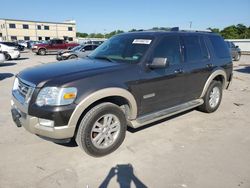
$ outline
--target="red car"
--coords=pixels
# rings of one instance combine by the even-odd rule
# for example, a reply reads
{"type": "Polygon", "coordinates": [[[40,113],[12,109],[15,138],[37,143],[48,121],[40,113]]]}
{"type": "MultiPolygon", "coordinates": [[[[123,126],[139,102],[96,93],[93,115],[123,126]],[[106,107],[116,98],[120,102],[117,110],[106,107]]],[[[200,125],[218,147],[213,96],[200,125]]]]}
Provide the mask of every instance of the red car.
{"type": "Polygon", "coordinates": [[[52,40],[51,40],[46,43],[36,44],[32,47],[32,51],[37,54],[40,55],[46,55],[48,53],[55,53],[61,50],[65,50],[70,49],[74,47],[80,45],[76,43],[68,43],[64,40],[58,39],[54,39],[52,40]]]}

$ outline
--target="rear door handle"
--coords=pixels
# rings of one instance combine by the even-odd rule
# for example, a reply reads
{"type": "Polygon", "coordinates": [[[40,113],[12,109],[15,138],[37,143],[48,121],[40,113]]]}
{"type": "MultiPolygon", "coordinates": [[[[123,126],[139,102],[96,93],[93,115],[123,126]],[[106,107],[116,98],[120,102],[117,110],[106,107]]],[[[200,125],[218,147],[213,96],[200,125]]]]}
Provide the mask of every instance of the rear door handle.
{"type": "Polygon", "coordinates": [[[176,74],[184,73],[183,69],[178,69],[173,72],[176,74]]]}

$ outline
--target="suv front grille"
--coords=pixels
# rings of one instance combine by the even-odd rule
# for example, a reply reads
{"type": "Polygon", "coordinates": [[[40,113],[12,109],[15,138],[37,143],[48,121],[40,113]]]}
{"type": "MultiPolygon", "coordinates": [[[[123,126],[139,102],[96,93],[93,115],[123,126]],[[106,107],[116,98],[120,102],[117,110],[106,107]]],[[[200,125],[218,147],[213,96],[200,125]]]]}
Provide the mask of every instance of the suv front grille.
{"type": "Polygon", "coordinates": [[[30,88],[27,84],[25,84],[19,80],[18,85],[18,90],[21,95],[22,95],[25,99],[27,95],[30,88]]]}
{"type": "Polygon", "coordinates": [[[14,81],[13,91],[12,91],[15,98],[22,104],[28,104],[35,88],[35,86],[33,84],[23,80],[16,78],[15,83],[14,81]]]}

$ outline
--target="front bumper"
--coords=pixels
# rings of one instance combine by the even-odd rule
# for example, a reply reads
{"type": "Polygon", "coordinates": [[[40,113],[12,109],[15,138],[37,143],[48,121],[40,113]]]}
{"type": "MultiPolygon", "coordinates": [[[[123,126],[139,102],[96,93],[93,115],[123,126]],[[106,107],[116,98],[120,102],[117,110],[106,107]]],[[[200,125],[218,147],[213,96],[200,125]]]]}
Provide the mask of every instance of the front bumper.
{"type": "Polygon", "coordinates": [[[18,127],[22,126],[28,131],[34,134],[44,137],[54,139],[65,139],[72,138],[74,135],[75,127],[66,125],[65,126],[55,127],[48,127],[44,126],[39,123],[39,118],[32,116],[29,115],[26,108],[21,104],[12,96],[11,105],[11,110],[12,116],[14,121],[18,127]]]}
{"type": "Polygon", "coordinates": [[[56,59],[59,61],[66,60],[67,58],[68,57],[64,56],[57,54],[56,59]]]}
{"type": "Polygon", "coordinates": [[[38,53],[38,48],[32,48],[32,52],[34,53],[38,53]]]}

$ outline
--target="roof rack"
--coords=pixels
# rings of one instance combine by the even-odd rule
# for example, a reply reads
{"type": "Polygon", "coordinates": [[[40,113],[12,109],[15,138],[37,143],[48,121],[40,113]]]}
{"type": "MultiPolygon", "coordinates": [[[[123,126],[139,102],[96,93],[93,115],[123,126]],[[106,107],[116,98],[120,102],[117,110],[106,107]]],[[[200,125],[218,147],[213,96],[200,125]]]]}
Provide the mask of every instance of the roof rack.
{"type": "Polygon", "coordinates": [[[179,27],[173,27],[173,29],[172,27],[170,31],[177,31],[190,32],[213,32],[209,29],[205,30],[193,29],[179,29],[179,27]]]}

